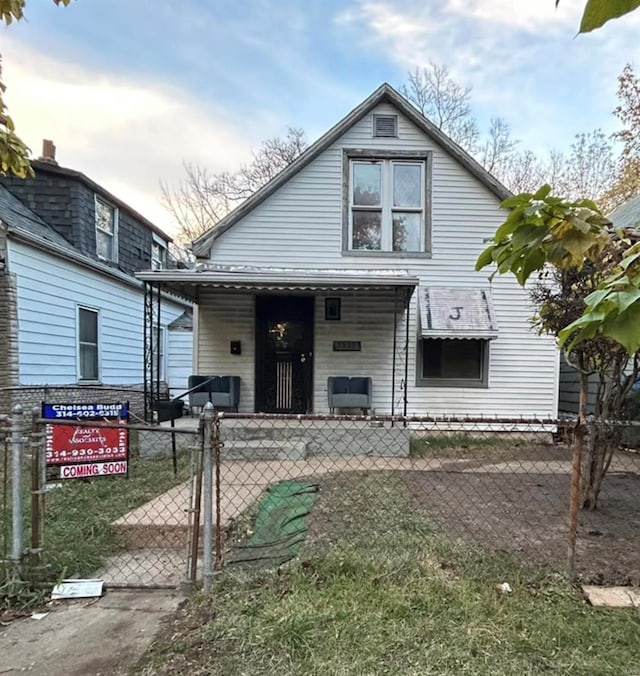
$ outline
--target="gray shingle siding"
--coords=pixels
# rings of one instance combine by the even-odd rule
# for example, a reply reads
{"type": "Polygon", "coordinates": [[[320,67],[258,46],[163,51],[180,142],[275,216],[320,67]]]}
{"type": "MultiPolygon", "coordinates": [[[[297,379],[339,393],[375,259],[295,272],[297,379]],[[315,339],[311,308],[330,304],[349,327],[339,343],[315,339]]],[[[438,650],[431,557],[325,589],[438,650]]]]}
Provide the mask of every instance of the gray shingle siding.
{"type": "MultiPolygon", "coordinates": [[[[53,228],[83,254],[97,260],[96,247],[95,214],[95,192],[74,177],[55,174],[37,170],[36,178],[20,179],[13,177],[2,177],[2,184],[14,195],[53,228]]],[[[153,238],[151,230],[124,209],[116,207],[118,211],[118,262],[114,264],[122,271],[128,274],[150,269],[153,238]]]]}

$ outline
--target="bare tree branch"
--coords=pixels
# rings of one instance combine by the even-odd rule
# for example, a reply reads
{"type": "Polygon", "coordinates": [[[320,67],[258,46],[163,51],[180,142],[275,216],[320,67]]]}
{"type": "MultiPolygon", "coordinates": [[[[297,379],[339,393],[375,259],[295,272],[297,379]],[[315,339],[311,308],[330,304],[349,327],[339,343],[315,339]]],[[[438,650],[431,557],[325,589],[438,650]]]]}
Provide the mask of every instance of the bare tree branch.
{"type": "Polygon", "coordinates": [[[176,239],[183,244],[191,243],[221,220],[234,208],[253,194],[292,162],[304,151],[306,144],[304,132],[300,129],[289,128],[285,137],[274,137],[263,142],[258,150],[253,152],[251,162],[242,166],[235,172],[210,173],[206,168],[188,163],[184,164],[185,176],[177,186],[172,187],[161,181],[161,202],[178,225],[179,230],[176,239]]]}
{"type": "Polygon", "coordinates": [[[407,83],[400,87],[400,92],[421,111],[420,112],[457,143],[470,152],[475,152],[479,134],[477,124],[471,112],[470,101],[471,88],[465,88],[456,83],[450,75],[447,67],[430,61],[429,65],[408,74],[407,83]]]}

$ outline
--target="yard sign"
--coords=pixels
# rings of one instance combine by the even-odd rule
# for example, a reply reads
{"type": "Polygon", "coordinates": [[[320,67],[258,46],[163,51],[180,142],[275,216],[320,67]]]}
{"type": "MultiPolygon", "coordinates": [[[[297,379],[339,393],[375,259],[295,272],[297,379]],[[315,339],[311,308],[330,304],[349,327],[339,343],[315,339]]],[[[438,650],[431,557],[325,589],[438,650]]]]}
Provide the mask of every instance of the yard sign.
{"type": "Polygon", "coordinates": [[[129,404],[116,403],[68,404],[50,404],[42,403],[42,418],[49,420],[66,420],[78,422],[96,421],[121,423],[122,427],[93,427],[77,424],[46,424],[46,463],[48,467],[59,467],[60,479],[85,478],[112,475],[128,475],[129,432],[125,425],[129,418],[129,404]]]}

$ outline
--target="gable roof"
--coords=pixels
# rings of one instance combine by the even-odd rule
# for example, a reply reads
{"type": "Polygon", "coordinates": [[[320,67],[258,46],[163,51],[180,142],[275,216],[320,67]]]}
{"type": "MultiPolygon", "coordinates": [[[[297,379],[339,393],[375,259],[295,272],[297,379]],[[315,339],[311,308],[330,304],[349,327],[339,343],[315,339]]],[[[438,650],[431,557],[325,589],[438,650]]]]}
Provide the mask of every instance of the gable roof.
{"type": "Polygon", "coordinates": [[[611,221],[616,229],[624,228],[625,229],[631,228],[632,229],[640,230],[640,195],[628,200],[618,207],[608,215],[609,220],[611,221]]]}
{"type": "Polygon", "coordinates": [[[127,213],[154,232],[164,240],[168,242],[173,242],[173,238],[167,234],[160,228],[116,196],[91,179],[82,172],[68,168],[60,166],[51,162],[39,160],[32,160],[31,163],[36,173],[49,173],[61,176],[65,176],[76,180],[84,185],[92,191],[127,213]]]}
{"type": "Polygon", "coordinates": [[[214,241],[259,205],[316,158],[366,115],[381,103],[387,102],[392,104],[420,129],[456,160],[502,201],[513,194],[465,151],[425,117],[406,99],[389,84],[384,83],[366,99],[308,148],[295,160],[270,181],[191,244],[193,253],[200,258],[209,256],[214,241]]]}

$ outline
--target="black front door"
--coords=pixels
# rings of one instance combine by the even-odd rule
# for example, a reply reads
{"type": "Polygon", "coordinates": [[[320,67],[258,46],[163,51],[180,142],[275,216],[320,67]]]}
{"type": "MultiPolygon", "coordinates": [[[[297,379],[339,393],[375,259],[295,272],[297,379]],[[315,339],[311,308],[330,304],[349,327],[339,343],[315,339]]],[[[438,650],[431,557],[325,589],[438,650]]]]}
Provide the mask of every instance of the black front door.
{"type": "Polygon", "coordinates": [[[314,298],[303,296],[256,296],[256,411],[271,413],[306,413],[312,410],[313,336],[314,298]]]}

